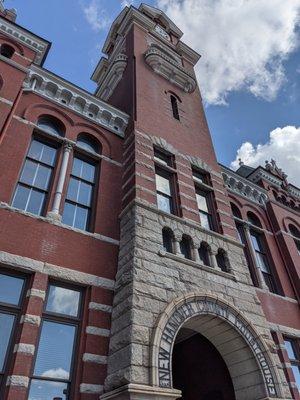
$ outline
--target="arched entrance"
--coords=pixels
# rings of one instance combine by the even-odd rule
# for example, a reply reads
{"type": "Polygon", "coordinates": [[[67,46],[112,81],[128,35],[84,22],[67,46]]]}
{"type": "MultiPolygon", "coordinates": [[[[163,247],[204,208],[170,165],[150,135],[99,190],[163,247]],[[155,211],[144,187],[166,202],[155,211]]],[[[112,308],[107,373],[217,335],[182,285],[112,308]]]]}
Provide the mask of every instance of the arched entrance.
{"type": "MultiPolygon", "coordinates": [[[[217,388],[221,386],[216,380],[215,394],[210,384],[201,389],[201,393],[183,400],[200,400],[205,394],[205,389],[212,399],[217,400],[219,395],[220,400],[254,400],[279,397],[276,374],[269,357],[268,351],[261,339],[249,322],[242,316],[238,310],[216,297],[210,296],[201,296],[193,294],[172,302],[159,319],[153,340],[152,357],[152,385],[164,388],[176,388],[173,383],[184,385],[178,376],[175,363],[174,376],[172,369],[174,369],[172,356],[180,358],[179,353],[180,343],[198,334],[198,340],[202,339],[202,349],[205,344],[210,350],[210,355],[218,360],[219,370],[224,372],[221,379],[227,380],[229,394],[233,387],[234,397],[228,398],[226,392],[217,388]]],[[[200,368],[199,364],[194,364],[194,368],[200,368]]],[[[209,396],[202,399],[208,400],[209,396]]]]}
{"type": "Polygon", "coordinates": [[[210,341],[200,334],[184,328],[179,331],[173,350],[172,362],[173,382],[173,388],[181,390],[183,400],[235,400],[235,396],[234,389],[230,374],[225,362],[220,354],[210,341]]]}

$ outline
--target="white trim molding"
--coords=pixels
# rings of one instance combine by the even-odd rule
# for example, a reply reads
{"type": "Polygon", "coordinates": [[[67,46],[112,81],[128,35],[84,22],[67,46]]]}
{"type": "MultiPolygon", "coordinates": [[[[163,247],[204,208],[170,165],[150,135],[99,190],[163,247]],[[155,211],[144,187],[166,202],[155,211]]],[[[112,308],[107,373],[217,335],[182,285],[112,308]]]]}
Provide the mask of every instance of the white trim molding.
{"type": "Polygon", "coordinates": [[[90,93],[78,87],[58,76],[33,64],[30,68],[26,81],[24,84],[24,90],[36,93],[60,105],[60,107],[64,107],[105,128],[121,137],[124,137],[124,133],[130,117],[125,113],[99,99],[90,93]]]}
{"type": "Polygon", "coordinates": [[[267,191],[256,184],[241,176],[233,171],[221,166],[224,183],[228,191],[232,192],[247,199],[260,205],[261,206],[265,207],[266,203],[268,200],[268,196],[267,191]]]}
{"type": "Polygon", "coordinates": [[[145,53],[144,58],[147,65],[155,72],[166,79],[170,82],[178,87],[187,93],[191,93],[195,90],[197,86],[197,82],[195,76],[190,72],[179,64],[176,60],[172,58],[164,51],[157,46],[151,45],[145,53]]]}
{"type": "Polygon", "coordinates": [[[93,81],[97,82],[98,88],[95,95],[105,101],[109,99],[115,89],[122,78],[127,65],[127,55],[120,53],[115,57],[113,61],[109,62],[103,57],[97,67],[96,71],[93,75],[93,81]]]}
{"type": "Polygon", "coordinates": [[[37,36],[22,28],[2,17],[0,17],[0,32],[1,32],[14,40],[18,41],[19,43],[28,47],[36,52],[36,57],[34,62],[38,65],[42,64],[47,53],[50,47],[50,43],[44,39],[37,36]]]}

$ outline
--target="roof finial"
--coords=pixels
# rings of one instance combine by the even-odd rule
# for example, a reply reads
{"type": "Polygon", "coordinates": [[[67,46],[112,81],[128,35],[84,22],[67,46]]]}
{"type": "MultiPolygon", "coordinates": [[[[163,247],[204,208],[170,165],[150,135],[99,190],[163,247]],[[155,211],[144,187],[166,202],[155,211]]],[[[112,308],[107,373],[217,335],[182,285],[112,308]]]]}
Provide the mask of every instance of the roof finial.
{"type": "Polygon", "coordinates": [[[243,166],[244,164],[244,163],[241,158],[238,159],[239,162],[239,166],[243,166]]]}

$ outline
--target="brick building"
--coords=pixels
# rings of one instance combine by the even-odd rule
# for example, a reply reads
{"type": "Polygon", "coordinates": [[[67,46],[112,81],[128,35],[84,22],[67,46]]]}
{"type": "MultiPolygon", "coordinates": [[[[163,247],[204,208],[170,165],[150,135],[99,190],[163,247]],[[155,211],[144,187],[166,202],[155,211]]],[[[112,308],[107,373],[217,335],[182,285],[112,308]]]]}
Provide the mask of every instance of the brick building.
{"type": "Polygon", "coordinates": [[[0,389],[0,398],[4,400],[32,400],[161,399],[216,400],[299,399],[300,361],[299,271],[300,265],[300,189],[288,183],[287,178],[273,160],[255,169],[243,165],[235,172],[217,163],[194,71],[200,56],[181,41],[182,32],[164,13],[147,5],[125,8],[112,24],[103,48],[104,55],[92,76],[98,87],[94,96],[42,67],[51,43],[17,24],[15,10],[6,10],[0,1],[0,389]]]}

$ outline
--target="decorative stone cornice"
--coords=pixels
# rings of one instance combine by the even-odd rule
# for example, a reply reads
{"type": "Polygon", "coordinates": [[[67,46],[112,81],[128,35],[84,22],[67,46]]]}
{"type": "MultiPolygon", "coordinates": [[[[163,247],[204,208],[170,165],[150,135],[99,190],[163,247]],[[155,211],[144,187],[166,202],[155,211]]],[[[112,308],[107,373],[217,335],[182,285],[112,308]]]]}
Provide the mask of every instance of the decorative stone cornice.
{"type": "Polygon", "coordinates": [[[93,75],[92,79],[97,81],[98,88],[95,95],[105,101],[109,99],[113,92],[116,87],[122,78],[125,69],[127,65],[127,57],[125,54],[119,53],[112,62],[108,62],[108,59],[102,58],[94,74],[93,75]]]}
{"type": "Polygon", "coordinates": [[[139,7],[139,11],[147,15],[153,20],[158,20],[162,23],[163,23],[166,28],[167,31],[172,33],[179,38],[183,36],[183,33],[171,19],[162,11],[157,8],[148,5],[144,3],[142,3],[139,7]]]}
{"type": "Polygon", "coordinates": [[[85,91],[44,69],[32,65],[29,71],[24,90],[34,92],[53,101],[66,108],[81,115],[95,123],[102,126],[120,136],[124,138],[124,133],[130,116],[97,98],[91,94],[85,91]]]}
{"type": "Polygon", "coordinates": [[[0,16],[0,31],[9,37],[23,45],[30,48],[36,52],[35,64],[36,64],[41,66],[50,47],[50,42],[35,35],[26,30],[12,22],[0,16]]]}
{"type": "Polygon", "coordinates": [[[248,179],[252,182],[256,183],[260,181],[260,180],[264,180],[268,182],[270,184],[280,189],[284,188],[288,193],[298,199],[300,199],[300,189],[289,183],[288,184],[284,184],[283,179],[282,179],[278,176],[276,176],[262,167],[259,167],[253,171],[248,177],[247,179],[248,179]]]}
{"type": "Polygon", "coordinates": [[[296,187],[290,184],[288,184],[287,189],[288,193],[300,200],[300,189],[299,189],[296,187]]]}
{"type": "Polygon", "coordinates": [[[195,78],[192,73],[180,65],[163,51],[155,46],[150,46],[144,55],[145,61],[153,70],[153,71],[162,76],[175,85],[186,92],[191,93],[196,89],[197,83],[195,78]]]}
{"type": "Polygon", "coordinates": [[[265,204],[268,200],[268,195],[266,190],[255,184],[251,182],[247,179],[242,177],[233,171],[221,166],[223,179],[226,187],[229,191],[239,195],[262,206],[265,206],[265,204]]]}

